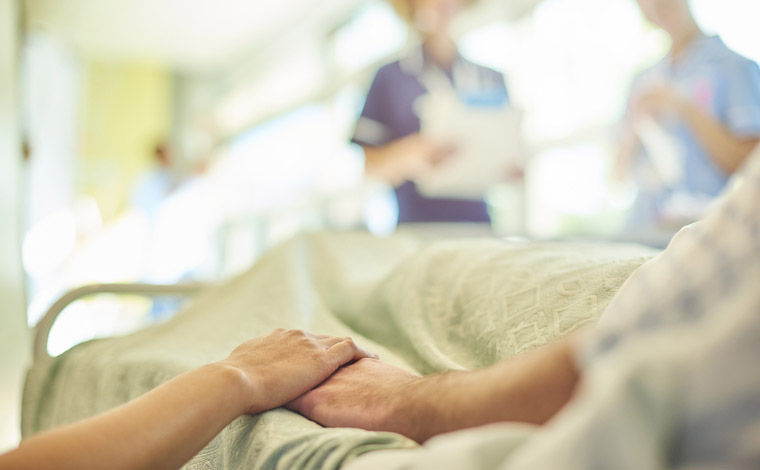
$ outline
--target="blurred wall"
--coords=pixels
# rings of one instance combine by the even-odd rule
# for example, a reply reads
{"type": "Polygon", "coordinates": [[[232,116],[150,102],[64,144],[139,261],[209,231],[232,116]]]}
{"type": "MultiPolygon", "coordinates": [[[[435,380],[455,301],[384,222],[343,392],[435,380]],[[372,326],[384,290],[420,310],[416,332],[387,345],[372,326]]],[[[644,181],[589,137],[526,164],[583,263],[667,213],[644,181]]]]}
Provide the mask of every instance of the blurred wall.
{"type": "Polygon", "coordinates": [[[153,150],[158,140],[170,137],[170,129],[172,82],[171,73],[164,65],[122,62],[109,63],[90,60],[84,66],[84,74],[79,178],[76,192],[94,195],[99,205],[104,219],[110,219],[129,205],[133,185],[142,172],[153,165],[153,150]]]}
{"type": "Polygon", "coordinates": [[[26,326],[19,236],[20,230],[19,170],[21,161],[18,116],[18,33],[19,3],[15,0],[0,0],[0,298],[2,302],[0,306],[0,451],[16,443],[19,436],[19,407],[23,374],[28,361],[30,348],[28,330],[26,326]]]}

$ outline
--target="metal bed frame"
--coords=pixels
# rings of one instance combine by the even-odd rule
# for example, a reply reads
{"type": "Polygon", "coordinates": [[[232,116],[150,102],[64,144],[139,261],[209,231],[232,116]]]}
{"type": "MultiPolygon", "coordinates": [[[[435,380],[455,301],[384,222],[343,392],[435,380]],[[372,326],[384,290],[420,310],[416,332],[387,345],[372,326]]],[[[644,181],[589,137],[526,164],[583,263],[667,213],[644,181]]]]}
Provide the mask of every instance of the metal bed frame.
{"type": "Polygon", "coordinates": [[[47,350],[49,334],[55,322],[62,311],[74,301],[87,296],[103,293],[137,295],[148,297],[171,296],[191,296],[210,285],[206,283],[182,283],[171,285],[164,285],[141,283],[111,283],[107,284],[92,284],[79,287],[68,292],[59,298],[48,310],[44,316],[35,327],[35,333],[33,349],[33,361],[37,362],[52,359],[47,350]]]}

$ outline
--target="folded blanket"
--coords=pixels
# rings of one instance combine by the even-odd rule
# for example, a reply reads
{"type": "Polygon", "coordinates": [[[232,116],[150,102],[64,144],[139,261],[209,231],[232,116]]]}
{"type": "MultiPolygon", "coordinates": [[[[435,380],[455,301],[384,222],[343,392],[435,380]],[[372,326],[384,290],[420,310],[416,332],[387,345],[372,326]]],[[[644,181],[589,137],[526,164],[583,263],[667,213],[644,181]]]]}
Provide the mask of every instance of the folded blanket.
{"type": "MultiPolygon", "coordinates": [[[[297,328],[333,335],[350,335],[389,362],[424,374],[442,370],[480,367],[531,350],[582,325],[596,321],[621,283],[654,252],[638,246],[603,244],[513,243],[496,240],[465,240],[427,242],[406,235],[381,239],[362,234],[303,234],[267,254],[248,272],[199,296],[192,305],[167,322],[127,336],[87,342],[50,361],[35,364],[29,373],[24,394],[22,429],[24,436],[101,412],[140,395],[184,371],[224,358],[237,344],[278,327],[297,328]]],[[[232,423],[184,468],[336,469],[358,455],[374,449],[415,447],[414,443],[399,435],[350,429],[326,429],[290,411],[278,409],[252,417],[242,417],[232,423]]]]}

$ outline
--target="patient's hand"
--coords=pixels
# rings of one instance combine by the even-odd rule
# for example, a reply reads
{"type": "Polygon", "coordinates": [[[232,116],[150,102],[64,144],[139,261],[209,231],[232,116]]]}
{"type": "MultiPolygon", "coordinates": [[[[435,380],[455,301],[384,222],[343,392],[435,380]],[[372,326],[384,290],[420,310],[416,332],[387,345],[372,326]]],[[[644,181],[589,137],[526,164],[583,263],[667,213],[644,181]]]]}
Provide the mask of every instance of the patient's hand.
{"type": "Polygon", "coordinates": [[[452,371],[420,377],[393,366],[371,359],[363,359],[340,369],[318,387],[286,405],[288,407],[325,426],[336,427],[356,427],[369,430],[397,432],[421,443],[438,434],[503,421],[543,424],[570,400],[579,377],[574,361],[574,352],[581,337],[577,335],[570,335],[533,352],[514,358],[504,360],[486,368],[472,371],[452,371]]]}
{"type": "Polygon", "coordinates": [[[339,369],[321,385],[288,404],[287,407],[325,426],[332,427],[352,427],[378,431],[393,431],[409,436],[414,434],[414,422],[410,421],[408,416],[397,416],[400,401],[404,399],[409,386],[422,379],[417,376],[397,367],[372,359],[362,359],[354,363],[339,369]]]}
{"type": "Polygon", "coordinates": [[[239,371],[246,386],[246,412],[253,414],[283,405],[321,383],[341,366],[352,361],[375,356],[354,343],[351,338],[316,335],[299,330],[287,330],[277,329],[266,335],[252,339],[237,347],[220,365],[231,366],[239,371]]]}

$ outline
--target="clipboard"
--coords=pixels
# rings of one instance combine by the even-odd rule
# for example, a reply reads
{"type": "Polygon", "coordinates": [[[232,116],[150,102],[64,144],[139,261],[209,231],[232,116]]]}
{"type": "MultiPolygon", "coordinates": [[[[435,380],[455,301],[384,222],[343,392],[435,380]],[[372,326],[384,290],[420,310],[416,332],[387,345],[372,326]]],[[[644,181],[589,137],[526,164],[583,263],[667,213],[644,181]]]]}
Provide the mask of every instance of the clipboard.
{"type": "Polygon", "coordinates": [[[415,180],[418,191],[426,197],[480,200],[488,188],[503,180],[510,169],[522,168],[525,160],[521,136],[522,112],[510,106],[490,107],[469,107],[452,93],[429,93],[419,98],[415,104],[421,125],[421,133],[444,144],[451,144],[457,149],[454,154],[415,180]]]}

